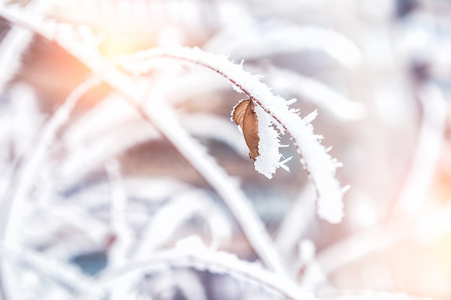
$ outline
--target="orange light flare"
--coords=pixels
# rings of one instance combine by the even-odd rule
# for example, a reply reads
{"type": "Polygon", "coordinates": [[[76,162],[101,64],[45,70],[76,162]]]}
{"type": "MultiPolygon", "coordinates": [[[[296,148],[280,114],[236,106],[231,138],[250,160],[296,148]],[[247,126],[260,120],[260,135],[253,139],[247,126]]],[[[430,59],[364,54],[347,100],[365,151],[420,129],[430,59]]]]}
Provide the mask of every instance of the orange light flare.
{"type": "Polygon", "coordinates": [[[109,31],[103,34],[104,39],[100,46],[99,50],[102,55],[109,59],[113,59],[126,54],[131,54],[138,51],[155,46],[155,35],[151,34],[144,35],[138,34],[134,34],[130,32],[125,32],[109,31]]]}
{"type": "MultiPolygon", "coordinates": [[[[50,13],[53,18],[60,21],[75,25],[86,25],[96,33],[100,35],[101,42],[100,47],[100,51],[106,58],[115,58],[121,55],[134,53],[134,52],[154,47],[159,45],[171,43],[184,44],[183,34],[189,27],[178,19],[174,17],[173,7],[164,2],[160,3],[155,3],[148,1],[129,1],[125,0],[117,1],[101,1],[81,0],[79,1],[67,1],[58,3],[50,13]],[[168,27],[171,28],[168,40],[167,32],[168,27]]],[[[181,8],[175,7],[178,16],[182,12],[181,8]]]]}

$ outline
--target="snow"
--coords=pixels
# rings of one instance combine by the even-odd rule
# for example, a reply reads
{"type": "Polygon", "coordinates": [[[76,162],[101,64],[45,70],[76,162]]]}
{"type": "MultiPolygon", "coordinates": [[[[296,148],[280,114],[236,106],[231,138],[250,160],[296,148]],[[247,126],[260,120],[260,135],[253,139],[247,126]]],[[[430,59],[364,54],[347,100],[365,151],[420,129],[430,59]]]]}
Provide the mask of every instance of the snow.
{"type": "MultiPolygon", "coordinates": [[[[273,126],[274,121],[260,106],[256,106],[255,110],[258,116],[258,120],[259,134],[260,140],[258,146],[260,155],[256,158],[255,165],[255,169],[260,173],[271,179],[277,168],[285,164],[289,159],[282,162],[279,161],[282,157],[279,151],[280,146],[281,147],[279,139],[279,134],[273,126]]],[[[289,168],[285,166],[288,169],[289,168]]]]}

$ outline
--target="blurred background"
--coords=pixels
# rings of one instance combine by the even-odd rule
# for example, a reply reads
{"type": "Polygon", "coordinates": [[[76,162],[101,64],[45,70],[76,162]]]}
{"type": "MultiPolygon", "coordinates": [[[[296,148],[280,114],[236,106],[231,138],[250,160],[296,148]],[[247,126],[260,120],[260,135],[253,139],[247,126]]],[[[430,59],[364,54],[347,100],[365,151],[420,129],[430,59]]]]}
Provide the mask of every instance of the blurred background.
{"type": "MultiPolygon", "coordinates": [[[[164,99],[173,109],[184,128],[196,139],[228,174],[237,180],[271,235],[296,281],[322,298],[335,297],[341,293],[367,290],[405,294],[442,300],[451,298],[451,125],[449,101],[451,97],[451,0],[281,0],[277,1],[189,0],[37,0],[33,1],[3,1],[5,7],[75,26],[87,26],[96,34],[100,53],[108,59],[159,46],[180,45],[200,48],[208,52],[225,55],[254,74],[260,74],[273,92],[287,99],[296,98],[302,117],[318,109],[318,117],[313,123],[316,132],[324,137],[322,142],[343,165],[338,171],[337,180],[352,187],[345,195],[345,218],[341,224],[333,225],[316,217],[314,205],[315,194],[289,137],[283,137],[285,156],[295,156],[288,164],[290,172],[279,170],[271,180],[256,172],[241,134],[229,119],[233,106],[244,97],[231,88],[228,82],[214,72],[196,67],[168,67],[167,75],[156,72],[141,77],[150,81],[168,75],[171,82],[164,90],[164,99]]],[[[142,253],[171,248],[181,239],[195,234],[213,248],[230,252],[252,262],[257,256],[217,194],[174,147],[106,85],[100,84],[84,95],[35,166],[26,190],[20,190],[22,177],[27,177],[27,155],[33,152],[47,123],[74,88],[89,75],[88,68],[55,43],[22,31],[1,18],[0,68],[2,93],[0,100],[0,187],[3,217],[10,212],[6,203],[19,192],[25,200],[19,216],[12,214],[7,218],[17,220],[17,244],[59,261],[66,262],[90,277],[100,273],[114,260],[118,235],[114,220],[115,211],[119,210],[130,236],[128,260],[142,253]],[[125,199],[119,207],[110,205],[114,196],[125,199]]],[[[181,282],[195,282],[204,288],[203,295],[209,299],[272,298],[255,287],[241,285],[230,276],[191,270],[175,269],[154,273],[131,284],[139,288],[135,299],[196,299],[181,282]]],[[[65,295],[60,286],[46,281],[24,266],[16,282],[25,287],[21,299],[56,299],[65,295]]]]}

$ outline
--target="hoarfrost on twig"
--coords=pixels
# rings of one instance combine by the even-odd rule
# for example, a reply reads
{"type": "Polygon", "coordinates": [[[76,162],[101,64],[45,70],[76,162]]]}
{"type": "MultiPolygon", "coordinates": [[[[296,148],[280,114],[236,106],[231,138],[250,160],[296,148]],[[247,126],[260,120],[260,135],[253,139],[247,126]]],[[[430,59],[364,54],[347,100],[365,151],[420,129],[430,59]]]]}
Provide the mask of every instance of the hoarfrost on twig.
{"type": "MultiPolygon", "coordinates": [[[[301,161],[308,172],[310,178],[315,185],[317,193],[319,216],[334,224],[340,222],[343,216],[343,204],[342,200],[345,189],[341,188],[335,177],[336,168],[341,165],[327,153],[325,148],[319,142],[319,137],[313,133],[313,126],[301,119],[299,115],[289,109],[284,99],[278,96],[274,96],[266,85],[260,82],[259,78],[243,70],[242,66],[230,62],[226,57],[204,52],[197,48],[175,47],[168,48],[156,48],[134,54],[118,60],[116,63],[121,64],[124,68],[133,70],[133,66],[139,66],[138,73],[153,65],[153,60],[157,58],[165,58],[179,60],[209,68],[225,77],[236,87],[247,95],[282,125],[291,136],[302,157],[301,161]]],[[[96,51],[89,52],[89,48],[80,49],[79,44],[76,48],[68,38],[70,34],[59,41],[59,35],[55,37],[59,43],[94,71],[102,70],[106,67],[96,51]]],[[[10,14],[2,12],[3,16],[22,25],[26,26],[49,38],[53,38],[48,28],[39,23],[35,23],[22,19],[20,15],[10,14]]],[[[134,85],[128,78],[123,76],[119,80],[118,73],[107,72],[104,79],[111,84],[114,80],[114,86],[123,91],[134,85]]]]}
{"type": "MultiPolygon", "coordinates": [[[[191,267],[202,271],[207,270],[214,273],[224,274],[228,274],[241,280],[256,284],[257,286],[275,293],[289,299],[315,300],[313,294],[304,291],[291,281],[279,276],[260,267],[259,265],[238,259],[236,256],[223,252],[213,251],[206,248],[196,237],[192,237],[185,240],[181,241],[176,248],[169,250],[156,253],[150,258],[143,260],[135,261],[120,267],[110,269],[104,273],[93,282],[93,287],[97,291],[105,289],[123,276],[131,272],[155,272],[160,270],[162,264],[173,267],[191,267]]],[[[85,295],[79,299],[94,299],[89,295],[85,295]]]]}
{"type": "MultiPolygon", "coordinates": [[[[294,112],[289,109],[286,100],[278,96],[273,95],[270,89],[255,76],[243,70],[242,66],[230,62],[226,57],[204,52],[196,48],[174,47],[160,49],[156,48],[136,53],[118,60],[124,67],[132,69],[139,65],[139,71],[145,70],[148,63],[150,68],[154,59],[175,59],[209,68],[226,78],[240,91],[244,93],[267,113],[271,115],[277,123],[289,133],[302,158],[302,162],[316,188],[318,200],[318,215],[332,223],[339,223],[343,216],[343,204],[342,200],[345,189],[341,188],[335,177],[336,168],[340,166],[336,159],[331,157],[320,143],[321,137],[313,133],[313,126],[294,112]]],[[[271,161],[265,161],[265,166],[274,165],[279,166],[284,165],[279,160],[281,156],[275,155],[268,157],[271,161]]],[[[268,174],[266,168],[263,173],[268,174]]],[[[267,131],[270,136],[275,136],[267,131]]],[[[278,143],[276,138],[273,143],[278,143]]]]}

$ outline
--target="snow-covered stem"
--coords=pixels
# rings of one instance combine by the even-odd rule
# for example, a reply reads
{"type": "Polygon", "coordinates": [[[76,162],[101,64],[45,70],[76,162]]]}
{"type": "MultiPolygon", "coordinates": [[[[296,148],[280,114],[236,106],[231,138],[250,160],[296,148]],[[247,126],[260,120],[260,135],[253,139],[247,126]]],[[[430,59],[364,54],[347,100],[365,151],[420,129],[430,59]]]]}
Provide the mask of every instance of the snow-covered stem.
{"type": "Polygon", "coordinates": [[[82,205],[64,203],[64,205],[56,205],[40,207],[37,211],[40,213],[45,214],[47,218],[56,220],[65,226],[68,226],[83,234],[88,242],[94,244],[96,243],[108,234],[109,228],[102,222],[94,218],[90,217],[89,212],[82,205]]]}
{"type": "Polygon", "coordinates": [[[15,25],[39,35],[46,39],[57,43],[70,54],[78,59],[92,70],[96,74],[101,73],[106,66],[106,60],[102,57],[98,51],[98,47],[99,41],[90,29],[86,26],[78,26],[76,31],[71,25],[64,23],[58,23],[54,21],[46,21],[40,16],[29,17],[22,12],[10,6],[4,6],[0,11],[0,16],[15,25]]]}
{"type": "Polygon", "coordinates": [[[109,95],[95,106],[78,119],[66,130],[61,142],[70,151],[60,165],[58,171],[62,180],[60,186],[68,186],[84,177],[94,169],[100,167],[111,157],[116,157],[131,147],[138,144],[161,138],[158,132],[145,121],[139,118],[135,110],[125,103],[122,98],[117,95],[109,95]],[[78,163],[82,160],[84,164],[78,163]],[[122,142],[117,143],[118,140],[122,142]]]}
{"type": "Polygon", "coordinates": [[[106,163],[106,172],[109,180],[111,192],[111,200],[110,219],[112,232],[115,236],[115,241],[110,251],[109,264],[115,266],[120,264],[125,261],[133,240],[133,232],[127,223],[126,217],[127,197],[122,180],[119,163],[117,160],[113,159],[106,163]]]}
{"type": "MultiPolygon", "coordinates": [[[[236,89],[244,93],[273,118],[281,130],[289,133],[301,156],[301,161],[316,189],[318,202],[318,212],[320,216],[332,223],[339,223],[343,216],[343,204],[342,199],[345,190],[341,188],[339,183],[335,178],[336,169],[340,164],[328,154],[326,148],[319,143],[321,137],[315,134],[308,118],[302,119],[296,112],[291,110],[285,100],[278,96],[274,96],[268,86],[261,82],[258,77],[243,70],[242,66],[232,63],[225,57],[204,52],[196,48],[172,47],[174,48],[155,48],[118,59],[116,63],[121,64],[127,69],[136,62],[134,72],[148,72],[154,65],[147,66],[146,62],[156,59],[172,59],[206,67],[220,74],[231,82],[236,89]]],[[[94,46],[95,38],[84,29],[81,33],[88,41],[84,48],[73,42],[72,33],[66,26],[62,35],[57,24],[48,25],[42,22],[25,19],[20,14],[0,11],[0,15],[13,23],[21,25],[42,35],[47,38],[55,41],[95,72],[102,70],[108,67],[94,46]]],[[[109,72],[110,78],[105,78],[107,82],[114,80],[113,86],[116,90],[121,91],[127,90],[129,85],[133,84],[130,78],[122,76],[118,81],[116,72],[109,72]]]]}
{"type": "Polygon", "coordinates": [[[309,118],[302,119],[297,113],[289,108],[287,101],[280,97],[273,95],[269,87],[260,81],[258,76],[253,75],[243,70],[242,66],[230,62],[226,57],[204,52],[197,48],[173,47],[169,48],[155,48],[118,59],[118,63],[133,73],[147,73],[153,66],[153,59],[173,59],[209,68],[229,80],[238,91],[244,93],[274,119],[280,130],[288,132],[301,155],[301,161],[316,189],[318,200],[318,212],[320,216],[332,223],[339,223],[343,216],[343,204],[342,200],[345,189],[341,188],[339,183],[335,178],[336,168],[341,164],[329,155],[325,147],[321,145],[319,141],[322,137],[314,134],[309,118]]]}
{"type": "MultiPolygon", "coordinates": [[[[0,74],[0,93],[2,92],[7,82],[13,77],[20,67],[20,61],[23,51],[26,50],[32,39],[32,33],[20,27],[13,26],[2,40],[0,44],[0,70],[3,70],[0,74]]],[[[38,14],[46,7],[45,2],[50,2],[47,0],[34,0],[29,3],[26,8],[26,12],[31,16],[38,14]]],[[[5,4],[0,3],[0,8],[5,4]]]]}
{"type": "Polygon", "coordinates": [[[223,240],[229,241],[232,235],[232,225],[221,207],[218,206],[207,191],[192,187],[173,194],[170,200],[157,211],[140,235],[140,239],[136,241],[133,248],[132,257],[140,259],[144,259],[167,243],[177,230],[183,227],[194,216],[203,218],[208,225],[208,231],[211,237],[210,248],[217,249],[223,240]]]}
{"type": "MultiPolygon", "coordinates": [[[[104,290],[117,279],[132,272],[158,272],[165,266],[184,268],[192,268],[203,271],[207,270],[213,273],[224,274],[228,274],[232,276],[255,284],[265,289],[281,296],[287,299],[296,299],[311,300],[315,299],[313,295],[304,291],[291,281],[285,278],[264,269],[257,264],[241,260],[235,256],[224,252],[212,251],[202,245],[183,245],[183,247],[179,247],[154,254],[152,257],[145,260],[135,261],[116,268],[111,268],[106,271],[99,277],[93,281],[93,287],[95,291],[104,290]]],[[[87,294],[77,299],[80,300],[92,300],[96,299],[93,295],[87,294]]]]}
{"type": "MultiPolygon", "coordinates": [[[[246,237],[266,266],[272,270],[281,274],[287,274],[274,245],[264,226],[252,208],[246,196],[241,190],[236,182],[230,178],[226,174],[205,151],[181,126],[172,112],[164,103],[161,102],[157,105],[153,105],[144,111],[145,114],[149,119],[158,129],[177,149],[192,165],[195,169],[216,191],[222,199],[233,215],[246,237]]],[[[159,101],[155,99],[151,101],[159,101]]]]}
{"type": "Polygon", "coordinates": [[[49,120],[42,130],[33,148],[26,152],[17,164],[16,169],[10,180],[10,185],[4,196],[2,203],[1,216],[1,228],[0,236],[7,242],[9,238],[9,234],[13,234],[17,228],[19,220],[10,219],[13,214],[14,209],[20,207],[21,203],[36,177],[40,167],[40,163],[48,148],[54,141],[58,131],[67,121],[75,105],[80,98],[95,85],[101,82],[100,76],[93,76],[84,81],[75,88],[66,99],[49,120]]]}
{"type": "MultiPolygon", "coordinates": [[[[19,228],[22,221],[22,215],[19,211],[23,210],[24,202],[27,198],[27,194],[32,186],[34,181],[38,174],[40,163],[44,157],[47,149],[52,144],[55,139],[57,131],[64,125],[79,98],[100,81],[97,76],[88,78],[72,91],[63,104],[54,114],[43,128],[36,143],[33,148],[26,152],[22,158],[17,163],[17,165],[11,176],[9,184],[1,202],[0,233],[0,237],[4,244],[14,244],[16,239],[20,239],[19,228]]],[[[0,264],[1,279],[10,281],[15,279],[10,276],[15,269],[7,265],[3,260],[0,264]]],[[[10,294],[14,292],[8,290],[9,285],[4,285],[5,293],[10,294]]]]}
{"type": "MultiPolygon", "coordinates": [[[[139,89],[130,78],[117,70],[109,69],[102,79],[118,92],[126,97],[141,113],[144,118],[151,122],[172,142],[181,153],[218,193],[233,214],[241,228],[256,252],[267,267],[279,273],[284,274],[285,270],[278,254],[270,238],[263,225],[251,207],[244,193],[228,177],[216,163],[212,160],[205,159],[206,155],[198,143],[187,134],[175,119],[169,109],[165,109],[162,103],[154,109],[143,112],[137,105],[142,101],[139,89]],[[161,118],[162,114],[170,118],[172,122],[168,119],[161,118]],[[167,127],[166,122],[172,123],[167,127]]],[[[11,21],[23,26],[57,42],[65,49],[92,70],[107,69],[107,65],[102,65],[102,60],[97,60],[97,52],[90,53],[88,48],[81,53],[72,48],[67,36],[61,43],[57,36],[53,36],[41,22],[34,23],[29,20],[25,20],[16,14],[11,15],[0,12],[1,15],[11,21]]]]}
{"type": "MultiPolygon", "coordinates": [[[[155,125],[160,132],[164,134],[193,166],[206,181],[217,191],[236,219],[239,225],[256,252],[268,268],[285,275],[285,269],[276,250],[274,245],[260,220],[250,205],[245,195],[239,188],[222,170],[213,160],[205,159],[207,155],[195,140],[191,138],[179,124],[168,108],[162,103],[143,112],[138,105],[141,101],[140,89],[128,76],[114,69],[108,69],[102,79],[118,92],[127,98],[139,111],[143,117],[155,125]]],[[[34,23],[14,16],[10,20],[36,31],[45,37],[52,38],[70,53],[92,70],[107,69],[107,65],[101,65],[102,61],[96,60],[98,53],[90,53],[88,48],[81,53],[72,49],[69,39],[65,37],[64,41],[59,43],[58,35],[54,36],[43,27],[41,23],[34,23]]]]}
{"type": "MultiPolygon", "coordinates": [[[[38,253],[15,246],[5,244],[0,242],[0,259],[3,264],[17,265],[29,269],[43,277],[52,281],[56,284],[64,288],[71,294],[80,294],[88,290],[97,295],[100,294],[92,287],[91,280],[85,276],[82,272],[72,266],[60,261],[55,261],[38,253]]],[[[20,291],[15,291],[16,293],[20,291]]]]}

